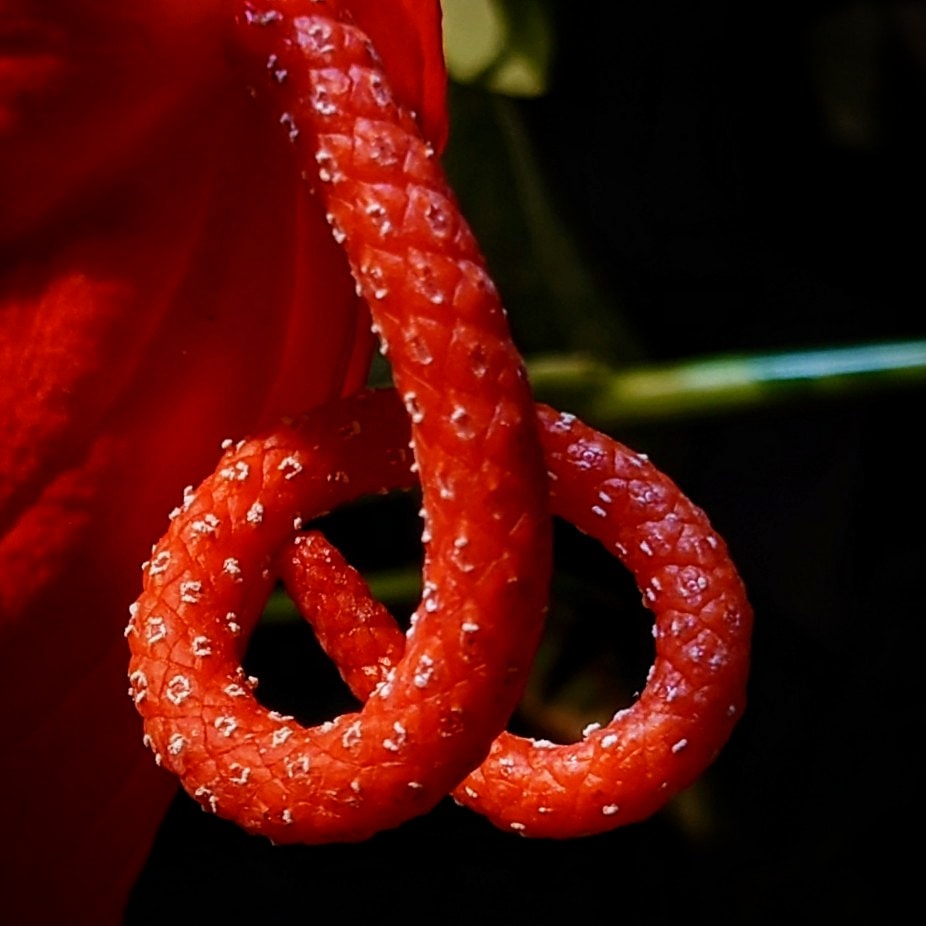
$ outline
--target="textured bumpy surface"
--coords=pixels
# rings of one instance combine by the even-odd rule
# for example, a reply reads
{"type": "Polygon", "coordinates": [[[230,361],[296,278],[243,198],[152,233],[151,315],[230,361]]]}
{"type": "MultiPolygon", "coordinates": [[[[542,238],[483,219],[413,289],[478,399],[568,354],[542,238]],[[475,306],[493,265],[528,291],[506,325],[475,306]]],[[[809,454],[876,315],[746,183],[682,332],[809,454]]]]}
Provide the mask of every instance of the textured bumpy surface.
{"type": "Polygon", "coordinates": [[[461,217],[431,147],[422,140],[412,116],[396,105],[368,39],[338,18],[333,4],[297,2],[245,7],[239,28],[249,55],[266,63],[258,75],[279,98],[282,124],[306,164],[366,301],[411,421],[411,441],[422,486],[426,544],[424,579],[429,593],[419,609],[423,633],[360,715],[339,718],[329,727],[304,731],[263,711],[234,669],[240,661],[239,644],[254,623],[269,581],[268,563],[298,514],[308,518],[362,492],[374,444],[348,466],[353,435],[380,427],[366,402],[321,413],[305,426],[229,452],[216,474],[190,495],[145,569],[144,587],[129,628],[131,688],[152,746],[202,804],[278,841],[357,840],[429,808],[482,759],[518,700],[540,632],[549,576],[550,532],[542,454],[524,370],[477,244],[461,217]],[[446,684],[424,697],[414,682],[423,659],[447,665],[446,684]],[[480,633],[464,633],[462,624],[479,624],[480,633]],[[330,447],[330,434],[342,432],[343,440],[330,447]]]}
{"type": "Polygon", "coordinates": [[[263,91],[277,96],[281,123],[327,211],[334,238],[343,246],[393,372],[397,392],[366,393],[317,409],[295,426],[227,447],[216,472],[186,496],[144,568],[143,590],[126,631],[131,651],[129,692],[143,717],[147,744],[203,806],[279,842],[357,841],[427,810],[449,791],[500,826],[525,835],[561,837],[595,833],[648,815],[703,770],[726,739],[743,708],[751,615],[737,572],[705,516],[644,459],[567,415],[535,407],[493,283],[429,146],[420,136],[413,116],[396,105],[369,41],[324,0],[288,0],[273,4],[244,4],[238,29],[249,60],[260,60],[263,91]],[[655,615],[656,661],[638,702],[574,744],[558,746],[501,733],[519,698],[538,642],[549,577],[551,498],[554,511],[606,545],[630,568],[655,615]],[[350,684],[366,702],[360,711],[309,729],[260,706],[241,667],[244,645],[280,569],[350,684]],[[406,638],[322,537],[299,534],[302,522],[363,494],[408,485],[418,477],[422,488],[425,550],[422,599],[406,638]]]}
{"type": "Polygon", "coordinates": [[[530,585],[521,580],[529,565],[518,559],[519,531],[538,529],[524,518],[502,538],[486,539],[500,518],[479,529],[466,523],[445,547],[443,569],[431,568],[418,620],[423,631],[378,686],[362,711],[310,729],[260,706],[252,692],[257,681],[245,677],[240,665],[244,647],[274,578],[273,559],[301,522],[357,496],[408,483],[413,479],[404,409],[387,393],[365,393],[313,412],[300,426],[228,448],[217,471],[174,511],[171,527],[145,565],[145,587],[126,630],[131,650],[130,693],[145,721],[145,735],[159,762],[179,775],[186,789],[206,807],[278,842],[361,839],[431,807],[482,759],[519,697],[532,650],[521,637],[537,624],[518,616],[535,603],[530,585]],[[419,684],[422,667],[441,664],[442,674],[425,692],[419,684]],[[487,560],[477,558],[494,546],[487,560]]]}
{"type": "MultiPolygon", "coordinates": [[[[545,450],[553,512],[600,541],[632,571],[647,605],[655,614],[656,659],[640,699],[605,724],[588,728],[581,742],[561,745],[502,734],[493,745],[489,758],[453,792],[456,799],[489,817],[494,824],[529,836],[572,837],[604,831],[648,816],[701,773],[728,738],[744,707],[752,617],[745,591],[721,538],[713,531],[705,514],[685,497],[675,484],[643,457],[571,417],[541,406],[538,410],[545,450]]],[[[320,534],[297,536],[280,561],[285,584],[355,695],[366,700],[403,656],[406,638],[383,606],[371,599],[363,581],[320,534]]],[[[446,671],[441,663],[421,662],[414,682],[424,694],[446,671]]]]}

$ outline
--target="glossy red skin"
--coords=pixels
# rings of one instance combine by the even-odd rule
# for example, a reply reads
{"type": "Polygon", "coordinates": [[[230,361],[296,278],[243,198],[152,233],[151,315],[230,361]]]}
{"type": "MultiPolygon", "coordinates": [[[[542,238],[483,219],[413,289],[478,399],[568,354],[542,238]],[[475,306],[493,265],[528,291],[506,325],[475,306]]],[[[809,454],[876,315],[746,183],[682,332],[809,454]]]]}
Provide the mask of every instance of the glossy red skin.
{"type": "MultiPolygon", "coordinates": [[[[360,288],[367,298],[412,423],[412,442],[424,494],[427,550],[423,598],[406,652],[386,673],[362,712],[307,731],[261,709],[240,678],[240,651],[228,637],[252,626],[271,577],[270,565],[295,516],[311,516],[359,492],[389,484],[374,477],[376,458],[391,459],[376,423],[385,420],[385,406],[327,408],[300,429],[240,447],[186,504],[155,552],[129,633],[132,652],[130,688],[159,761],[171,766],[202,805],[279,841],[358,840],[430,807],[485,751],[514,704],[533,645],[550,552],[542,502],[547,480],[538,466],[534,413],[497,299],[474,241],[412,120],[395,103],[364,35],[329,16],[321,2],[309,16],[298,5],[246,6],[241,24],[280,86],[281,123],[295,145],[309,144],[334,236],[343,242],[360,288]],[[272,520],[260,542],[245,510],[256,500],[272,520]],[[242,580],[258,572],[264,581],[247,589],[242,580]]],[[[657,612],[657,659],[639,702],[576,744],[558,747],[501,734],[483,766],[466,779],[456,796],[517,833],[544,836],[586,835],[645,817],[702,771],[725,741],[744,705],[751,613],[734,566],[703,514],[645,460],[567,416],[541,409],[554,500],[576,525],[606,542],[632,570],[657,612]]]]}
{"type": "MultiPolygon", "coordinates": [[[[488,759],[453,791],[457,801],[487,816],[497,826],[525,836],[563,838],[595,834],[646,818],[701,774],[727,740],[745,707],[752,615],[745,590],[722,539],[713,531],[705,514],[645,458],[569,416],[540,405],[539,414],[553,512],[597,539],[633,572],[646,605],[655,613],[656,658],[644,689],[633,705],[591,730],[578,743],[557,745],[504,733],[494,742],[488,759]]],[[[279,557],[285,585],[356,697],[365,701],[403,656],[407,640],[385,608],[370,598],[365,582],[320,535],[315,533],[295,538],[279,557]]],[[[441,661],[419,668],[418,682],[423,693],[448,670],[441,661]]],[[[405,446],[401,430],[393,435],[395,449],[405,446]]],[[[416,639],[423,629],[415,625],[408,639],[416,639]]]]}
{"type": "MultiPolygon", "coordinates": [[[[197,517],[181,513],[153,554],[166,568],[149,571],[130,631],[132,691],[154,750],[176,769],[186,788],[206,806],[278,841],[358,840],[428,809],[483,756],[517,703],[539,635],[547,588],[551,542],[542,457],[525,372],[479,248],[455,204],[432,147],[392,92],[369,40],[327,3],[267,5],[245,4],[241,19],[242,43],[265,57],[269,92],[278,100],[281,126],[316,176],[335,239],[343,244],[411,419],[412,445],[422,484],[428,544],[424,581],[435,591],[421,606],[422,625],[430,630],[359,717],[338,718],[330,728],[279,732],[278,723],[244,691],[228,692],[240,654],[219,645],[220,616],[233,611],[235,626],[251,627],[257,615],[242,596],[250,592],[216,572],[230,558],[248,577],[273,556],[284,538],[270,530],[257,548],[241,501],[253,488],[222,476],[236,462],[227,460],[196,494],[206,499],[197,517]],[[421,659],[441,659],[455,668],[431,698],[422,699],[413,681],[421,659]],[[479,619],[485,632],[461,640],[460,624],[479,619]],[[224,528],[203,533],[201,525],[210,518],[224,528]],[[176,590],[196,586],[194,601],[176,590]],[[309,774],[291,775],[297,761],[309,774]]],[[[313,515],[362,488],[371,460],[324,459],[326,453],[358,443],[350,429],[371,430],[362,408],[350,406],[340,419],[309,422],[297,435],[279,433],[242,449],[248,473],[264,473],[256,482],[262,506],[284,524],[296,515],[313,515]],[[300,463],[298,473],[265,463],[282,442],[300,463]],[[325,492],[294,497],[290,491],[304,481],[303,469],[325,492]],[[347,432],[344,442],[325,445],[328,428],[347,432]],[[312,446],[323,456],[317,475],[312,446]]]]}
{"type": "MultiPolygon", "coordinates": [[[[180,490],[212,470],[221,438],[247,433],[357,387],[364,380],[371,343],[365,309],[356,297],[343,254],[334,242],[273,112],[250,96],[228,0],[27,0],[0,0],[0,424],[0,665],[6,683],[0,713],[5,743],[0,785],[9,797],[3,834],[11,847],[0,872],[4,912],[21,922],[64,921],[115,922],[176,783],[154,767],[139,741],[137,717],[125,699],[123,627],[128,604],[137,595],[138,571],[180,490]]],[[[382,28],[382,12],[357,3],[357,18],[369,15],[407,104],[417,110],[437,142],[444,135],[438,4],[397,2],[390,30],[382,28]]]]}
{"type": "Polygon", "coordinates": [[[416,613],[419,632],[360,712],[308,729],[259,705],[240,666],[243,651],[275,575],[270,566],[299,523],[355,497],[409,481],[408,428],[392,392],[359,395],[321,408],[298,426],[231,448],[215,473],[185,500],[145,570],[145,587],[128,628],[130,692],[143,719],[146,737],[159,762],[176,773],[189,793],[205,807],[277,842],[313,843],[361,840],[432,808],[486,753],[519,699],[536,642],[546,594],[543,560],[548,534],[544,507],[538,515],[517,502],[521,462],[506,476],[498,467],[508,454],[489,453],[481,469],[464,463],[474,485],[465,495],[434,500],[435,489],[424,480],[423,493],[432,536],[426,545],[425,580],[431,589],[416,613]],[[422,667],[441,666],[422,686],[422,667]]]}

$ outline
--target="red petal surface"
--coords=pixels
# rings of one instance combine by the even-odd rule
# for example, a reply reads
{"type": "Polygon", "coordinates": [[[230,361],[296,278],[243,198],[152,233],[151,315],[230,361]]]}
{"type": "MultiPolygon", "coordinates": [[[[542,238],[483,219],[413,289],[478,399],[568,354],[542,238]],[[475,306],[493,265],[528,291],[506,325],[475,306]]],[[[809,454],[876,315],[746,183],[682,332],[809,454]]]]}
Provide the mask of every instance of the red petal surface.
{"type": "MultiPolygon", "coordinates": [[[[0,394],[0,661],[6,686],[0,709],[5,745],[0,784],[11,799],[3,829],[10,852],[2,867],[4,909],[20,922],[38,922],[60,917],[98,923],[114,922],[174,787],[170,777],[154,768],[139,742],[137,717],[125,701],[123,628],[128,604],[137,594],[138,569],[183,487],[212,469],[221,438],[241,435],[360,385],[365,374],[370,335],[342,254],[334,244],[273,115],[248,95],[240,63],[227,45],[231,23],[222,0],[162,0],[124,4],[108,0],[0,0],[0,394]]],[[[423,61],[434,61],[434,3],[422,4],[421,30],[403,7],[402,29],[411,27],[423,61]]],[[[435,127],[441,123],[435,96],[408,69],[402,83],[435,127]]],[[[397,31],[381,39],[397,48],[409,37],[397,31]]]]}

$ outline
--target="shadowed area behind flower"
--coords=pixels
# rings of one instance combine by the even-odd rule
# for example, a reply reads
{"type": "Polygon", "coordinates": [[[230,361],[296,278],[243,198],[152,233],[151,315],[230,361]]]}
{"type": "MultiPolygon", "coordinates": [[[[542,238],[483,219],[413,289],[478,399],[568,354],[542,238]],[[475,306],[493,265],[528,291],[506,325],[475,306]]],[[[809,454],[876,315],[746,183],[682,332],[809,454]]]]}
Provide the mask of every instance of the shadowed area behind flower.
{"type": "MultiPolygon", "coordinates": [[[[342,257],[290,154],[284,131],[247,90],[244,66],[221,41],[228,27],[225,4],[136,3],[128,16],[117,3],[46,1],[29,5],[29,33],[71,27],[60,53],[68,78],[4,98],[17,117],[3,122],[0,239],[7,243],[0,267],[0,427],[0,664],[6,684],[0,714],[4,735],[3,790],[11,799],[4,826],[9,851],[3,865],[4,909],[18,922],[44,922],[59,917],[98,923],[115,922],[176,783],[152,764],[126,692],[126,652],[121,632],[140,583],[139,567],[186,486],[213,468],[222,438],[241,436],[363,383],[370,347],[368,324],[342,257]]],[[[388,63],[403,56],[396,83],[436,138],[443,138],[442,86],[437,4],[355,4],[358,20],[374,6],[370,27],[388,63]],[[394,13],[385,33],[385,5],[394,13]]],[[[0,40],[24,34],[25,4],[0,3],[0,40]]]]}

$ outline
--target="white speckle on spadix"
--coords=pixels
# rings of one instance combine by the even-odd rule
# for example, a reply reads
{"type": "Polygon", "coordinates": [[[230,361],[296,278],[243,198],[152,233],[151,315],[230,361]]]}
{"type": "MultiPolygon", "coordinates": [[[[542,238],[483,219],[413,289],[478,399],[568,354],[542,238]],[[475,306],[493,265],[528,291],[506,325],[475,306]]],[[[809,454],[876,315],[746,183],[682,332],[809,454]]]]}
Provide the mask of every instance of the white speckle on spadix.
{"type": "Polygon", "coordinates": [[[222,468],[218,474],[223,478],[230,481],[244,482],[248,477],[250,472],[250,466],[243,461],[237,461],[234,465],[222,468]]]}
{"type": "Polygon", "coordinates": [[[445,238],[450,232],[450,214],[443,204],[442,199],[437,198],[438,194],[431,193],[432,199],[425,207],[424,211],[424,215],[433,234],[438,238],[445,238]]]}
{"type": "Polygon", "coordinates": [[[310,16],[299,16],[293,19],[293,24],[296,34],[296,41],[302,49],[313,54],[326,55],[335,50],[335,46],[332,41],[332,30],[330,25],[310,16]]]}
{"type": "Polygon", "coordinates": [[[419,406],[416,393],[412,391],[408,391],[403,394],[403,400],[407,412],[413,424],[420,424],[424,419],[424,413],[419,406]]]}
{"type": "Polygon", "coordinates": [[[409,355],[412,360],[424,366],[431,364],[434,359],[428,343],[423,337],[415,336],[407,339],[406,344],[409,355]]]}
{"type": "Polygon", "coordinates": [[[292,454],[285,457],[279,464],[277,468],[279,472],[283,473],[285,479],[290,480],[302,472],[303,468],[300,458],[297,454],[292,454]]]}
{"type": "Polygon", "coordinates": [[[391,96],[381,77],[375,71],[367,71],[369,78],[369,86],[372,96],[379,106],[384,107],[389,105],[392,100],[391,96]]]}
{"type": "Polygon", "coordinates": [[[229,767],[229,772],[236,772],[237,774],[231,775],[228,780],[232,783],[240,785],[244,785],[248,780],[250,775],[251,769],[238,763],[232,763],[229,767]]]}
{"type": "Polygon", "coordinates": [[[144,672],[137,670],[130,674],[129,679],[130,685],[129,694],[134,700],[137,705],[147,697],[148,680],[144,672]]]}
{"type": "Polygon", "coordinates": [[[306,755],[295,757],[291,757],[284,759],[284,767],[289,778],[293,778],[308,774],[310,767],[310,758],[306,755]]]}
{"type": "Polygon", "coordinates": [[[165,695],[169,701],[178,706],[189,697],[192,691],[192,685],[189,678],[179,674],[172,677],[167,684],[165,691],[165,695]]]}
{"type": "Polygon", "coordinates": [[[236,612],[228,611],[225,616],[226,624],[230,633],[236,635],[240,632],[241,628],[238,622],[238,616],[236,612]]]}
{"type": "Polygon", "coordinates": [[[341,739],[342,745],[345,749],[350,749],[359,743],[362,737],[361,722],[358,718],[344,732],[341,739]]]}
{"type": "Polygon", "coordinates": [[[346,234],[339,225],[333,213],[328,212],[325,217],[331,229],[332,235],[336,243],[341,244],[346,240],[346,234]]]}
{"type": "Polygon", "coordinates": [[[192,532],[200,534],[215,534],[217,528],[220,522],[216,515],[208,513],[201,519],[194,521],[191,526],[192,532]]]}
{"type": "Polygon", "coordinates": [[[284,726],[274,731],[271,740],[271,745],[275,747],[283,744],[293,733],[292,728],[284,726]]]}
{"type": "Polygon", "coordinates": [[[185,581],[180,584],[180,600],[185,603],[192,604],[199,602],[201,596],[202,584],[200,581],[185,581]]]}
{"type": "Polygon", "coordinates": [[[248,25],[266,26],[278,21],[282,20],[282,14],[278,11],[274,10],[264,11],[256,11],[249,9],[245,9],[245,19],[248,25]]]}
{"type": "MultiPolygon", "coordinates": [[[[208,788],[201,786],[194,793],[194,797],[198,799],[205,798],[209,805],[209,809],[214,813],[217,813],[218,809],[218,800],[214,793],[208,788]]],[[[203,807],[204,811],[207,808],[203,807]]]]}
{"type": "Polygon", "coordinates": [[[414,679],[415,686],[420,689],[427,687],[433,675],[434,669],[434,660],[425,653],[419,660],[414,679]]]}
{"type": "Polygon", "coordinates": [[[167,634],[165,620],[159,616],[150,616],[145,624],[145,638],[150,646],[166,638],[167,634]]]}
{"type": "Polygon", "coordinates": [[[327,86],[317,84],[313,88],[311,96],[311,104],[316,113],[323,116],[328,116],[336,114],[338,110],[337,105],[331,96],[331,89],[327,86]]]}
{"type": "Polygon", "coordinates": [[[299,129],[292,114],[287,112],[282,114],[279,120],[281,124],[287,128],[288,137],[291,142],[295,142],[300,134],[299,129]]]}
{"type": "Polygon", "coordinates": [[[381,203],[371,200],[364,207],[363,211],[370,219],[373,225],[377,228],[382,236],[387,236],[392,229],[392,225],[389,220],[387,211],[381,203]]]}
{"type": "Polygon", "coordinates": [[[224,737],[229,738],[236,730],[238,726],[237,722],[232,716],[223,715],[216,718],[214,722],[214,726],[224,737]]]}
{"type": "Polygon", "coordinates": [[[455,430],[459,437],[465,440],[471,439],[475,436],[475,432],[469,412],[463,406],[456,406],[450,416],[450,421],[454,426],[455,430]]]}

